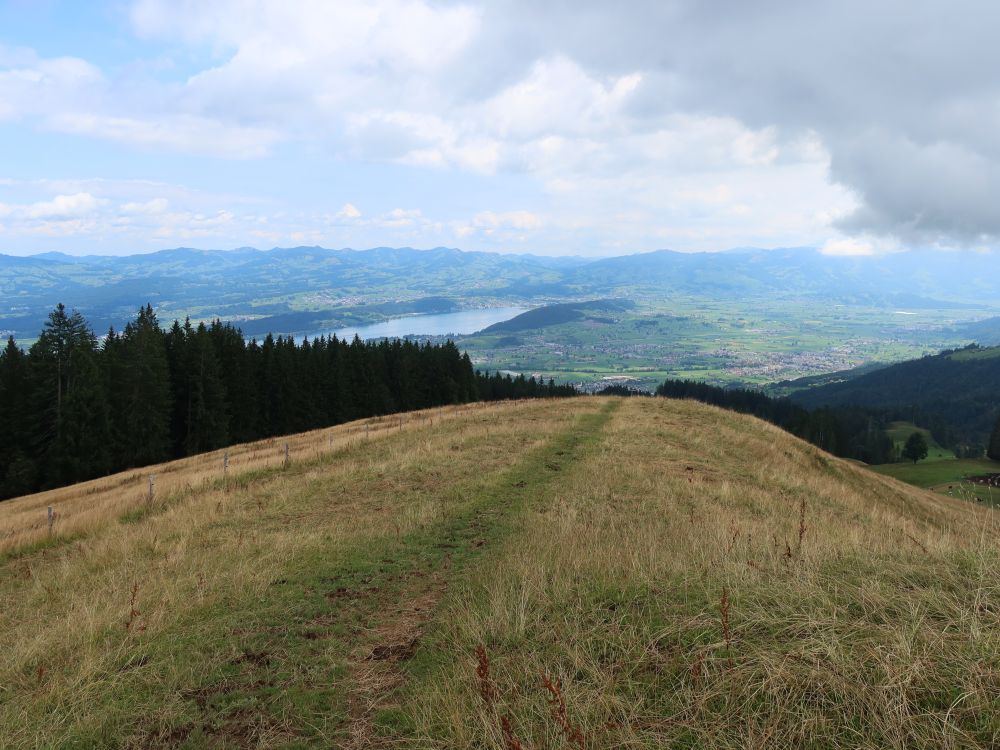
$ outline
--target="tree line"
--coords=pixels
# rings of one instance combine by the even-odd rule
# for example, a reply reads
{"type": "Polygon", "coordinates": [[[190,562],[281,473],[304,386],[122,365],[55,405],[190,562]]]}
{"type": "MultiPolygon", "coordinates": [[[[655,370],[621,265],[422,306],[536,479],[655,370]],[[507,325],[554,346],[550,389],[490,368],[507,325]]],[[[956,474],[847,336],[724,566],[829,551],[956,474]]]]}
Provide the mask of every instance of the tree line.
{"type": "Polygon", "coordinates": [[[885,431],[888,421],[888,417],[873,410],[852,407],[818,408],[811,411],[785,398],[772,398],[761,392],[749,389],[727,389],[689,380],[667,380],[657,388],[656,395],[673,398],[688,398],[764,419],[836,456],[857,459],[870,464],[890,463],[899,459],[899,454],[894,442],[885,431]]]}
{"type": "Polygon", "coordinates": [[[798,391],[791,398],[808,409],[825,405],[836,407],[849,405],[882,413],[892,420],[907,421],[928,430],[938,444],[954,451],[958,457],[981,457],[989,446],[989,439],[1000,411],[1000,358],[994,350],[973,344],[961,349],[950,350],[878,369],[845,380],[798,391]]]}
{"type": "Polygon", "coordinates": [[[62,303],[51,312],[37,341],[25,352],[10,337],[0,356],[0,499],[61,486],[119,471],[221,448],[228,445],[329,426],[366,417],[471,401],[575,395],[575,389],[520,376],[479,372],[453,342],[434,344],[395,340],[367,341],[320,337],[298,343],[291,337],[272,337],[247,342],[238,328],[216,320],[209,325],[176,321],[165,331],[149,304],[119,332],[112,329],[100,340],[79,312],[68,312],[62,303]]]}

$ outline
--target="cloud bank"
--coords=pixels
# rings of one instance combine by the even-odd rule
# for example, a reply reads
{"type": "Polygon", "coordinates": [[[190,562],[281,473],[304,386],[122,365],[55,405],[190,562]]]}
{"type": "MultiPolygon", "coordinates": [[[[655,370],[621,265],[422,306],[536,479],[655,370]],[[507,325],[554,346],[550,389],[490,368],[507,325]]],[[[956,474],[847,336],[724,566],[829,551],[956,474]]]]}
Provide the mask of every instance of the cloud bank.
{"type": "MultiPolygon", "coordinates": [[[[415,193],[409,208],[381,206],[373,213],[358,200],[328,212],[317,207],[297,220],[253,214],[253,223],[227,206],[241,238],[265,225],[277,239],[310,233],[330,242],[333,227],[410,228],[416,241],[530,245],[533,250],[616,252],[662,246],[707,250],[747,244],[814,244],[839,253],[903,246],[994,247],[1000,237],[1000,214],[992,207],[1000,182],[1000,46],[993,42],[1000,6],[963,0],[945,5],[922,0],[830,3],[640,0],[622,6],[591,0],[545,3],[511,0],[484,2],[265,0],[137,0],[127,10],[128,30],[159,55],[189,61],[157,75],[123,74],[75,57],[43,57],[28,49],[0,49],[0,121],[147,150],[266,164],[296,150],[341,160],[488,178],[504,177],[533,187],[533,199],[521,205],[468,205],[458,184],[430,210],[415,193]],[[391,215],[420,208],[420,217],[391,215]]],[[[4,223],[41,221],[23,208],[9,208],[4,223]]],[[[88,207],[91,215],[108,211],[105,204],[88,207]]],[[[48,202],[81,198],[49,195],[48,202]]]]}

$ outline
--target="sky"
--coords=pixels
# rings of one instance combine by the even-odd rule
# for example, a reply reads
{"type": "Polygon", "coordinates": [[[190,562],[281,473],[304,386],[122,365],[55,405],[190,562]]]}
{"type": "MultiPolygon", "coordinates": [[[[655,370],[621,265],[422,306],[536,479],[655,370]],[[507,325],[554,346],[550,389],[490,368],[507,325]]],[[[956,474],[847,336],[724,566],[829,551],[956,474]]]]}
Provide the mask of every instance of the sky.
{"type": "Polygon", "coordinates": [[[0,253],[126,254],[179,246],[213,248],[315,245],[334,247],[414,246],[560,255],[605,256],[653,250],[708,251],[739,247],[815,246],[830,254],[862,255],[917,247],[993,251],[1000,243],[1000,44],[1000,4],[986,2],[742,0],[546,0],[442,1],[402,0],[0,0],[0,253]]]}

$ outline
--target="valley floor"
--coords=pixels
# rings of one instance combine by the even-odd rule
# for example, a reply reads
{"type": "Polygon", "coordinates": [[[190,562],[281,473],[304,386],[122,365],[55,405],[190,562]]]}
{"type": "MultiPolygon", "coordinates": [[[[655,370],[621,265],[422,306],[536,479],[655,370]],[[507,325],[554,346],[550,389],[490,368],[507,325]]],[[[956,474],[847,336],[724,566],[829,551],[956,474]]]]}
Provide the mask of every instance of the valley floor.
{"type": "Polygon", "coordinates": [[[150,505],[142,496],[143,477],[127,476],[0,505],[0,643],[0,747],[344,747],[348,748],[991,747],[1000,739],[1000,545],[993,511],[905,485],[833,458],[761,421],[686,401],[578,398],[438,410],[368,431],[359,423],[293,438],[293,461],[283,467],[281,443],[245,448],[226,483],[217,476],[217,455],[159,469],[165,485],[150,505]],[[48,540],[37,518],[50,503],[66,523],[48,540]]]}

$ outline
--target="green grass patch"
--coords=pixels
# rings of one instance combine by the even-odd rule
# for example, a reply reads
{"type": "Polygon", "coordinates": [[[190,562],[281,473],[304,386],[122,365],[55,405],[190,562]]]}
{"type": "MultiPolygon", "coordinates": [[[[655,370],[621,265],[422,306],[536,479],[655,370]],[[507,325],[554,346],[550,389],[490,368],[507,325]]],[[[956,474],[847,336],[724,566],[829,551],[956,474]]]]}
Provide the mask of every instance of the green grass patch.
{"type": "Polygon", "coordinates": [[[923,488],[929,488],[952,482],[960,482],[967,477],[990,473],[1000,473],[1000,464],[986,459],[952,459],[927,460],[914,464],[912,462],[880,465],[869,467],[874,471],[923,488]]]}
{"type": "Polygon", "coordinates": [[[912,422],[896,421],[889,424],[886,433],[895,443],[897,450],[901,451],[908,438],[915,432],[923,434],[928,444],[928,454],[927,461],[935,461],[955,458],[954,452],[939,445],[927,429],[917,427],[912,422]]]}
{"type": "Polygon", "coordinates": [[[871,466],[872,470],[916,486],[936,491],[949,496],[976,502],[980,502],[993,506],[1000,505],[1000,490],[966,481],[969,477],[1000,473],[1000,463],[985,459],[945,459],[923,461],[916,464],[912,462],[871,466]]]}

